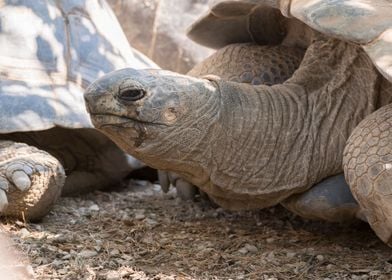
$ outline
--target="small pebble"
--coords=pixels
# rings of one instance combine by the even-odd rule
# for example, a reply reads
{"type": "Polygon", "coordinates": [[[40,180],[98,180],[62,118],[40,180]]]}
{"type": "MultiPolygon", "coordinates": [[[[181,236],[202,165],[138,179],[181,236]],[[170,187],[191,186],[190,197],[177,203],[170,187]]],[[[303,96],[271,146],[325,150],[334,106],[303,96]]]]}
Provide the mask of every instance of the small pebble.
{"type": "Polygon", "coordinates": [[[89,209],[91,211],[99,211],[100,209],[98,205],[96,204],[94,204],[90,206],[89,209]]]}
{"type": "Polygon", "coordinates": [[[135,217],[136,220],[142,220],[146,218],[147,217],[143,214],[136,214],[135,217]]]}
{"type": "Polygon", "coordinates": [[[110,255],[113,256],[119,255],[120,253],[118,249],[114,249],[110,251],[110,255]]]}
{"type": "Polygon", "coordinates": [[[97,252],[92,250],[84,250],[79,253],[78,254],[79,257],[85,258],[89,258],[93,257],[97,255],[97,252]]]}
{"type": "Polygon", "coordinates": [[[67,254],[63,256],[62,259],[65,260],[70,259],[72,257],[71,254],[67,254]]]}
{"type": "Polygon", "coordinates": [[[296,255],[296,253],[294,252],[287,252],[286,255],[288,258],[294,258],[296,255]]]}
{"type": "Polygon", "coordinates": [[[55,234],[57,235],[52,235],[47,237],[48,242],[50,243],[54,242],[59,243],[63,243],[67,241],[67,237],[62,234],[55,234]]]}
{"type": "Polygon", "coordinates": [[[371,277],[372,275],[372,277],[381,275],[381,272],[377,270],[373,271],[372,270],[369,274],[371,277]]]}
{"type": "Polygon", "coordinates": [[[269,261],[270,259],[270,261],[275,259],[275,255],[274,252],[270,252],[271,253],[268,253],[267,258],[269,261]]]}
{"type": "Polygon", "coordinates": [[[64,268],[63,268],[56,271],[60,274],[67,274],[68,273],[68,269],[64,268]]]}
{"type": "Polygon", "coordinates": [[[305,250],[307,254],[311,256],[315,256],[315,249],[313,248],[308,248],[305,250]]]}
{"type": "Polygon", "coordinates": [[[19,232],[21,238],[24,239],[29,237],[30,236],[30,232],[25,228],[22,228],[19,232]]]}
{"type": "Polygon", "coordinates": [[[244,247],[238,250],[238,252],[242,254],[247,254],[248,252],[248,250],[244,247]]]}
{"type": "Polygon", "coordinates": [[[259,249],[255,246],[250,244],[245,244],[244,248],[248,251],[252,253],[256,253],[258,250],[259,249]]]}
{"type": "Polygon", "coordinates": [[[46,258],[42,257],[37,257],[39,258],[34,259],[34,263],[38,264],[43,265],[48,263],[48,260],[46,258]]]}
{"type": "Polygon", "coordinates": [[[276,240],[273,238],[267,238],[266,240],[267,244],[270,244],[274,242],[276,240]]]}
{"type": "Polygon", "coordinates": [[[316,259],[320,262],[324,261],[324,256],[322,255],[318,255],[317,254],[316,259]]]}
{"type": "Polygon", "coordinates": [[[144,221],[146,221],[146,223],[152,226],[154,226],[158,224],[158,222],[150,218],[148,218],[144,221]]]}
{"type": "Polygon", "coordinates": [[[120,273],[119,273],[116,271],[109,271],[106,275],[106,280],[116,280],[121,279],[121,277],[120,273]]]}
{"type": "Polygon", "coordinates": [[[60,267],[63,263],[64,265],[64,261],[58,260],[57,259],[55,260],[50,264],[53,265],[55,267],[60,267]]]}
{"type": "Polygon", "coordinates": [[[332,264],[328,264],[326,268],[329,270],[332,270],[335,266],[332,264]]]}

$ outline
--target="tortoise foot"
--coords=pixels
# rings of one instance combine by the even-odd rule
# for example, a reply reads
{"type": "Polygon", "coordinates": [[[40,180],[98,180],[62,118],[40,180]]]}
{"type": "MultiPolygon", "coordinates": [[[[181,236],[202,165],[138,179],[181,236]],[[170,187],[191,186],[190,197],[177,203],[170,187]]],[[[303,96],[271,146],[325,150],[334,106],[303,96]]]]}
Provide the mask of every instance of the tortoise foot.
{"type": "Polygon", "coordinates": [[[34,147],[25,144],[8,141],[0,141],[0,207],[1,215],[32,220],[38,220],[48,213],[51,207],[60,195],[65,179],[65,173],[60,163],[53,157],[47,153],[34,147]]]}
{"type": "Polygon", "coordinates": [[[392,246],[392,103],[370,115],[358,125],[348,140],[344,155],[343,163],[346,179],[350,186],[352,192],[359,204],[362,212],[372,228],[382,240],[392,246]]]}
{"type": "Polygon", "coordinates": [[[167,193],[169,191],[171,184],[175,187],[177,192],[177,196],[183,200],[192,200],[199,194],[199,190],[196,186],[180,177],[176,173],[172,172],[168,172],[159,170],[158,173],[159,181],[163,192],[167,193]]]}
{"type": "Polygon", "coordinates": [[[358,217],[359,207],[352,195],[350,190],[344,178],[343,173],[326,179],[315,185],[306,192],[294,195],[288,198],[281,203],[287,209],[302,217],[310,219],[325,220],[332,222],[341,222],[353,220],[358,217]]]}

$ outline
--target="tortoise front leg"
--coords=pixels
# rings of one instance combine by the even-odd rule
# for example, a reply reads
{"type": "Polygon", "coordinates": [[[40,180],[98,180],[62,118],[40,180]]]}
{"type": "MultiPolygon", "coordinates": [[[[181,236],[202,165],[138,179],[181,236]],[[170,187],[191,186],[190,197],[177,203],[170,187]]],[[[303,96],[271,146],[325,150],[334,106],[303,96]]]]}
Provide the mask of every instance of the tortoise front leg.
{"type": "Polygon", "coordinates": [[[0,141],[0,209],[1,215],[27,219],[30,220],[38,220],[47,214],[60,195],[65,181],[65,173],[59,161],[52,156],[45,152],[36,148],[23,143],[18,143],[10,141],[0,141]]]}
{"type": "Polygon", "coordinates": [[[315,185],[305,192],[293,195],[288,198],[281,203],[285,208],[304,218],[319,220],[325,220],[331,222],[341,222],[353,220],[358,217],[360,218],[359,207],[352,194],[344,178],[343,174],[339,174],[328,178],[315,185]]]}
{"type": "Polygon", "coordinates": [[[379,237],[385,242],[392,246],[392,103],[380,109],[363,120],[356,128],[348,140],[347,145],[345,149],[343,163],[346,179],[350,186],[352,192],[359,204],[370,225],[379,237]]]}

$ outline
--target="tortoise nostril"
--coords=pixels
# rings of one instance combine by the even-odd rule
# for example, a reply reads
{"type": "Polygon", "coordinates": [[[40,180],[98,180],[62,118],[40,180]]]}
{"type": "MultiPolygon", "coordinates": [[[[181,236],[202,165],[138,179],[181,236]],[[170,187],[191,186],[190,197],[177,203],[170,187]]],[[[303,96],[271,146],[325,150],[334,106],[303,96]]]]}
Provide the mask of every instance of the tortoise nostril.
{"type": "Polygon", "coordinates": [[[145,91],[140,89],[124,89],[126,90],[121,90],[119,94],[119,99],[126,102],[133,102],[142,99],[145,95],[145,91]]]}

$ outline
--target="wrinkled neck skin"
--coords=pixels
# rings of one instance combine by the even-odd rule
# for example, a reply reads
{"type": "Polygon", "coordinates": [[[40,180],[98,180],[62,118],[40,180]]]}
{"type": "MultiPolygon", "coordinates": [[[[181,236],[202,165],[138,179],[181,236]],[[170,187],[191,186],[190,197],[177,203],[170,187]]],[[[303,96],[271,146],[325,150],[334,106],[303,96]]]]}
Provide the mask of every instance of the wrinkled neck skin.
{"type": "MultiPolygon", "coordinates": [[[[265,207],[276,204],[292,194],[302,192],[323,179],[342,172],[342,157],[345,144],[351,132],[363,118],[374,111],[380,104],[380,92],[381,78],[370,60],[360,48],[337,40],[320,40],[310,46],[299,69],[290,80],[283,84],[270,87],[262,86],[254,87],[250,86],[246,89],[241,85],[243,94],[235,94],[236,90],[228,90],[229,86],[235,89],[238,85],[227,83],[221,86],[222,92],[232,93],[224,96],[221,124],[227,126],[221,128],[221,140],[213,150],[222,151],[214,157],[217,164],[210,166],[212,183],[205,187],[206,191],[213,194],[215,200],[223,206],[239,209],[265,207]],[[239,203],[234,203],[227,198],[236,196],[239,203]]],[[[381,101],[387,103],[391,101],[391,91],[388,100],[381,101]]]]}
{"type": "MultiPolygon", "coordinates": [[[[318,40],[310,46],[300,67],[288,81],[283,84],[270,87],[266,86],[254,86],[216,80],[216,91],[211,92],[210,100],[201,107],[194,107],[191,113],[193,119],[181,127],[173,127],[166,137],[153,144],[142,145],[130,153],[154,167],[175,172],[204,190],[221,206],[230,209],[246,209],[267,207],[278,203],[294,193],[302,192],[324,178],[342,172],[342,156],[346,141],[351,132],[360,121],[378,107],[381,78],[369,59],[360,48],[337,40],[318,40]]],[[[390,98],[383,101],[390,102],[390,98]]]]}

